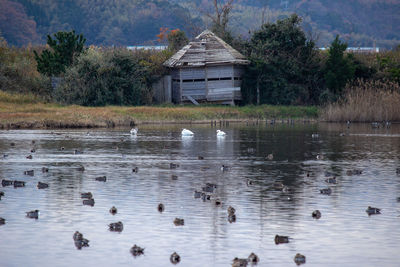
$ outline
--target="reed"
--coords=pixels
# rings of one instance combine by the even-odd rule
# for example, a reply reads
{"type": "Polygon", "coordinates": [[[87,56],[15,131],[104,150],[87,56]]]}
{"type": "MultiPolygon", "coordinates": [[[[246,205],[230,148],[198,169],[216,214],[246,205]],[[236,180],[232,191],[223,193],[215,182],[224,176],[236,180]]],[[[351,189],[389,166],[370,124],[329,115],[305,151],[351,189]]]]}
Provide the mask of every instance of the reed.
{"type": "Polygon", "coordinates": [[[320,119],[325,121],[334,122],[343,122],[347,121],[358,122],[393,121],[400,122],[400,87],[398,83],[389,81],[378,81],[380,80],[371,81],[357,80],[356,82],[346,87],[346,92],[344,98],[338,102],[327,105],[326,107],[322,109],[320,119]]]}

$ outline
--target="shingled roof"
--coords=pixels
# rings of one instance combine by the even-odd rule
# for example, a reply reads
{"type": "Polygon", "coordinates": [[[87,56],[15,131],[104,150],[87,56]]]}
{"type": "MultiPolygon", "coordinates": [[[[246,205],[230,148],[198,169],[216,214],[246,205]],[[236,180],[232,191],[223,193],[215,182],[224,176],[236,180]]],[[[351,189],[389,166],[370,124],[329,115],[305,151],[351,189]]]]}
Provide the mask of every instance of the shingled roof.
{"type": "Polygon", "coordinates": [[[235,64],[246,65],[250,63],[244,56],[221,39],[212,32],[206,29],[191,42],[180,50],[164,63],[163,65],[167,67],[199,67],[208,65],[235,64]]]}

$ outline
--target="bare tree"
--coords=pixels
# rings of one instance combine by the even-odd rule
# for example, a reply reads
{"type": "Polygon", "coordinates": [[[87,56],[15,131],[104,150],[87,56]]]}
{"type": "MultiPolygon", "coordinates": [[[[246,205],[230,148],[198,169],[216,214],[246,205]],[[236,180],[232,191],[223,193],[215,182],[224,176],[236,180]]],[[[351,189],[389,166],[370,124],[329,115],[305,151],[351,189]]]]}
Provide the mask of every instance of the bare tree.
{"type": "Polygon", "coordinates": [[[229,19],[230,12],[232,11],[233,5],[234,0],[212,0],[211,6],[212,4],[211,10],[209,9],[205,10],[204,8],[201,8],[201,12],[212,21],[213,25],[212,26],[213,30],[217,31],[218,33],[223,34],[226,32],[229,19]]]}

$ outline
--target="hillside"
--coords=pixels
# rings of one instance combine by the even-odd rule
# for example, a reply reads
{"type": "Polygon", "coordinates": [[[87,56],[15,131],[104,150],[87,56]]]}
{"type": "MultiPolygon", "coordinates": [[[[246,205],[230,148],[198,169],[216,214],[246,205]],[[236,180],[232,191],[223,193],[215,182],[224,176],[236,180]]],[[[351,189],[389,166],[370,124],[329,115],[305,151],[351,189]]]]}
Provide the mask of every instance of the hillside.
{"type": "MultiPolygon", "coordinates": [[[[189,36],[193,36],[210,24],[210,20],[203,15],[211,10],[211,0],[196,0],[192,1],[180,0],[95,0],[91,1],[83,0],[57,1],[49,0],[0,0],[0,32],[11,45],[25,45],[29,43],[45,43],[46,35],[57,31],[74,29],[85,36],[88,44],[105,45],[115,45],[152,44],[156,43],[156,36],[159,32],[160,27],[177,28],[184,30],[189,36]]],[[[256,30],[264,22],[273,22],[295,12],[303,17],[303,27],[317,42],[318,46],[327,46],[337,34],[344,38],[350,46],[371,46],[375,44],[380,47],[391,48],[400,43],[400,0],[394,0],[288,0],[235,0],[229,25],[231,30],[236,34],[247,36],[250,30],[256,30]]]]}
{"type": "Polygon", "coordinates": [[[0,31],[7,41],[14,45],[25,45],[29,43],[44,43],[48,34],[63,30],[74,30],[78,33],[83,33],[87,40],[87,44],[124,46],[135,44],[152,44],[156,39],[161,27],[176,28],[184,30],[190,34],[199,21],[191,18],[189,12],[180,6],[167,1],[147,0],[95,0],[91,1],[83,0],[60,1],[46,0],[0,0],[0,31]],[[26,32],[24,35],[21,29],[26,32]]]}

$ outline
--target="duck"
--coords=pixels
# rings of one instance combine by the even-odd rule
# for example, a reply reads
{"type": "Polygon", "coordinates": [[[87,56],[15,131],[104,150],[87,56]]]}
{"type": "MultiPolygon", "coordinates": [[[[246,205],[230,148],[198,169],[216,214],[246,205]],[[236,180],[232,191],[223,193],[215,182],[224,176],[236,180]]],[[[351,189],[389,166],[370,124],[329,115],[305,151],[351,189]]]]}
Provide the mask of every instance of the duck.
{"type": "Polygon", "coordinates": [[[83,199],[84,198],[89,199],[93,198],[93,196],[91,192],[83,192],[85,193],[81,193],[81,198],[83,199]]]}
{"type": "Polygon", "coordinates": [[[97,181],[106,182],[106,176],[99,176],[101,177],[96,177],[95,180],[97,181]]]}
{"type": "Polygon", "coordinates": [[[288,193],[292,191],[292,189],[287,186],[283,186],[282,191],[284,193],[288,193]]]}
{"type": "Polygon", "coordinates": [[[30,151],[31,153],[35,153],[36,151],[35,147],[34,149],[33,147],[30,151]]]}
{"type": "Polygon", "coordinates": [[[130,134],[133,135],[137,135],[138,131],[138,128],[133,128],[130,130],[130,134]]]}
{"type": "Polygon", "coordinates": [[[396,168],[396,174],[400,174],[400,168],[396,168]]]}
{"type": "Polygon", "coordinates": [[[235,208],[234,208],[231,206],[230,205],[227,209],[229,215],[234,215],[236,211],[235,208]]]}
{"type": "Polygon", "coordinates": [[[34,170],[27,170],[29,171],[24,171],[24,175],[34,176],[34,170]]]}
{"type": "Polygon", "coordinates": [[[317,154],[316,157],[317,160],[323,160],[324,158],[325,157],[321,154],[317,154]]]}
{"type": "Polygon", "coordinates": [[[268,160],[273,160],[274,157],[272,153],[270,154],[268,154],[267,157],[268,160]]]}
{"type": "Polygon", "coordinates": [[[138,167],[134,167],[132,170],[133,173],[137,173],[138,171],[138,167]]]}
{"type": "Polygon", "coordinates": [[[247,179],[246,182],[247,186],[251,186],[255,183],[250,179],[247,179]]]}
{"type": "Polygon", "coordinates": [[[217,132],[217,136],[221,137],[226,136],[226,133],[220,130],[215,131],[217,132]]]}
{"type": "Polygon", "coordinates": [[[144,254],[144,248],[142,248],[138,246],[135,244],[130,250],[131,253],[134,257],[139,256],[144,254]]]}
{"type": "Polygon", "coordinates": [[[181,165],[174,163],[170,163],[170,169],[175,169],[179,167],[181,165]]]}
{"type": "Polygon", "coordinates": [[[377,208],[369,206],[368,207],[366,211],[368,214],[368,215],[381,214],[381,209],[379,208],[377,208]]]}
{"type": "Polygon", "coordinates": [[[204,160],[204,157],[202,156],[198,156],[198,160],[204,160]]]}
{"type": "Polygon", "coordinates": [[[236,257],[233,259],[232,266],[233,267],[246,267],[248,264],[248,259],[241,259],[236,257]]]}
{"type": "Polygon", "coordinates": [[[303,255],[299,253],[297,253],[294,258],[294,262],[298,265],[300,265],[306,263],[306,257],[303,255]]]}
{"type": "Polygon", "coordinates": [[[286,186],[281,182],[275,182],[273,185],[274,189],[279,190],[284,190],[282,189],[286,186]]]}
{"type": "Polygon", "coordinates": [[[220,206],[222,204],[221,200],[217,198],[215,201],[215,205],[218,206],[220,206]]]}
{"type": "Polygon", "coordinates": [[[221,171],[224,172],[229,170],[229,167],[225,165],[222,165],[221,167],[221,171]]]}
{"type": "Polygon", "coordinates": [[[320,193],[326,195],[330,195],[332,192],[331,188],[323,188],[325,189],[320,189],[320,193]]]}
{"type": "Polygon", "coordinates": [[[176,264],[180,262],[181,258],[180,259],[180,255],[175,252],[171,254],[170,257],[170,261],[172,264],[176,264]]]}
{"type": "Polygon", "coordinates": [[[79,150],[75,149],[74,152],[74,154],[83,154],[83,152],[79,150]]]}
{"type": "Polygon", "coordinates": [[[14,188],[21,187],[25,187],[25,182],[24,181],[20,181],[14,180],[13,182],[14,188]]]}
{"type": "Polygon", "coordinates": [[[319,134],[315,133],[314,133],[310,136],[313,138],[319,138],[319,134]]]}
{"type": "Polygon", "coordinates": [[[115,215],[117,212],[117,208],[114,206],[110,208],[109,212],[113,215],[115,215]]]}
{"type": "Polygon", "coordinates": [[[109,230],[112,231],[118,232],[122,232],[123,228],[123,223],[120,221],[115,223],[110,223],[109,226],[109,230]]]}
{"type": "Polygon", "coordinates": [[[276,235],[274,239],[276,245],[284,243],[289,243],[289,238],[288,236],[284,236],[276,235]]]}
{"type": "Polygon", "coordinates": [[[74,242],[77,249],[81,249],[83,247],[88,247],[89,245],[89,240],[85,238],[83,238],[83,234],[78,231],[76,231],[73,236],[74,242]]]}
{"type": "Polygon", "coordinates": [[[2,197],[3,195],[4,197],[4,192],[2,191],[0,191],[0,201],[2,197]]]}
{"type": "Polygon", "coordinates": [[[203,192],[197,191],[195,189],[194,194],[194,198],[200,198],[202,193],[203,192]]]}
{"type": "Polygon", "coordinates": [[[32,211],[26,212],[26,217],[36,219],[38,219],[39,214],[39,210],[34,210],[32,211]]]}
{"type": "Polygon", "coordinates": [[[1,217],[0,218],[0,225],[4,225],[5,223],[5,219],[1,217]]]}
{"type": "Polygon", "coordinates": [[[325,180],[326,182],[332,184],[336,184],[337,182],[336,177],[331,177],[333,178],[329,178],[325,180]]]}
{"type": "Polygon", "coordinates": [[[2,185],[3,187],[8,186],[9,186],[13,185],[13,181],[11,180],[2,179],[2,185]]]}
{"type": "Polygon", "coordinates": [[[214,191],[214,187],[206,185],[205,187],[202,187],[202,191],[204,192],[213,193],[214,191]]]}
{"type": "Polygon", "coordinates": [[[77,169],[77,170],[82,172],[86,170],[85,169],[84,166],[79,166],[77,169]]]}
{"type": "Polygon", "coordinates": [[[184,219],[179,218],[175,218],[173,222],[174,222],[175,226],[183,226],[184,224],[184,219]]]}
{"type": "Polygon", "coordinates": [[[39,181],[37,185],[37,188],[40,189],[44,189],[49,187],[50,186],[46,183],[43,183],[39,181]]]}
{"type": "Polygon", "coordinates": [[[49,169],[45,167],[42,167],[42,173],[50,172],[49,171],[49,169]]]}
{"type": "Polygon", "coordinates": [[[183,136],[192,136],[195,134],[191,131],[186,129],[182,129],[181,134],[183,136]]]}
{"type": "Polygon", "coordinates": [[[208,200],[211,200],[211,195],[205,194],[207,193],[203,193],[202,192],[201,197],[204,202],[208,200]]]}
{"type": "Polygon", "coordinates": [[[257,264],[259,262],[259,258],[256,254],[252,252],[249,256],[247,260],[252,264],[257,264]]]}
{"type": "Polygon", "coordinates": [[[171,179],[173,180],[177,180],[178,178],[178,176],[176,175],[171,175],[171,179]]]}
{"type": "Polygon", "coordinates": [[[229,214],[228,217],[228,221],[229,223],[233,223],[236,222],[236,215],[234,214],[229,214]]]}
{"type": "Polygon", "coordinates": [[[320,219],[321,217],[321,212],[318,210],[316,210],[312,212],[312,217],[316,219],[320,219]]]}
{"type": "Polygon", "coordinates": [[[31,155],[26,156],[27,159],[32,159],[34,157],[31,155]]]}
{"type": "Polygon", "coordinates": [[[165,209],[164,204],[160,203],[159,202],[157,209],[161,214],[165,209]]]}
{"type": "Polygon", "coordinates": [[[93,207],[95,203],[94,199],[92,198],[88,199],[84,199],[83,201],[83,205],[88,205],[93,207]]]}

